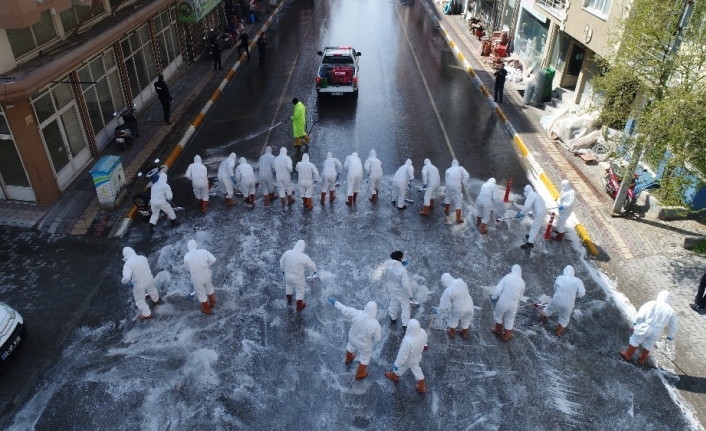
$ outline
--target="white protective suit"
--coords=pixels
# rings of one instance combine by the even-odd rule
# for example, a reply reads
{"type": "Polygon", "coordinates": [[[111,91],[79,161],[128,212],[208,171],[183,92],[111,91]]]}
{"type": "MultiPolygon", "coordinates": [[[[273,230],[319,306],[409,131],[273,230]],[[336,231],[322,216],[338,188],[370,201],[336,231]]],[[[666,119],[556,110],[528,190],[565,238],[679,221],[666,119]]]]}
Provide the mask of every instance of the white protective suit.
{"type": "Polygon", "coordinates": [[[236,169],[235,174],[237,184],[239,184],[240,189],[244,196],[248,197],[255,194],[256,188],[256,180],[252,166],[248,164],[246,159],[242,156],[239,161],[239,165],[236,169]]]}
{"type": "Polygon", "coordinates": [[[669,291],[661,291],[658,295],[656,300],[645,303],[639,310],[635,318],[634,332],[630,338],[629,344],[634,347],[642,346],[645,350],[652,350],[654,344],[661,336],[665,327],[669,326],[669,330],[668,337],[674,338],[678,329],[678,318],[675,311],[671,306],[671,295],[669,291]]]}
{"type": "Polygon", "coordinates": [[[452,166],[446,170],[445,177],[445,199],[444,203],[447,205],[454,203],[456,209],[462,209],[463,195],[463,184],[467,182],[470,178],[468,172],[461,166],[459,164],[457,160],[452,160],[452,166]]]}
{"type": "Polygon", "coordinates": [[[260,158],[258,163],[259,167],[258,174],[259,182],[262,188],[263,195],[267,195],[275,192],[274,183],[274,163],[275,157],[272,153],[272,148],[268,145],[265,149],[265,153],[260,158]]]}
{"type": "Polygon", "coordinates": [[[283,147],[280,150],[280,154],[274,159],[274,168],[276,176],[276,182],[279,193],[279,197],[283,198],[287,195],[292,195],[294,190],[291,178],[292,166],[292,160],[287,154],[287,149],[283,147]]]}
{"type": "Polygon", "coordinates": [[[282,256],[280,262],[280,268],[284,273],[286,288],[286,294],[291,296],[296,290],[296,301],[303,300],[306,284],[306,270],[317,272],[317,265],[304,252],[306,244],[304,240],[298,240],[293,249],[285,252],[282,256]]]}
{"type": "Polygon", "coordinates": [[[298,184],[301,197],[306,198],[312,198],[314,191],[314,182],[317,182],[321,180],[318,170],[314,164],[309,161],[309,155],[305,153],[302,157],[302,160],[295,166],[298,174],[298,184]]]}
{"type": "Polygon", "coordinates": [[[544,309],[542,314],[550,316],[558,312],[558,322],[564,329],[568,326],[575,302],[575,299],[584,297],[585,293],[585,288],[583,282],[578,278],[574,276],[575,272],[574,268],[570,264],[563,269],[563,275],[558,276],[555,281],[554,288],[555,292],[552,298],[544,309]]]}
{"type": "Polygon", "coordinates": [[[440,304],[438,308],[439,314],[448,311],[447,322],[447,327],[456,328],[460,325],[462,329],[468,329],[474,317],[474,303],[469,293],[467,284],[460,278],[454,279],[449,273],[444,273],[441,277],[441,281],[445,288],[440,300],[440,304]]]}
{"type": "Polygon", "coordinates": [[[227,199],[232,199],[234,195],[234,183],[233,181],[235,177],[236,155],[235,153],[231,153],[227,158],[223,160],[219,166],[218,173],[218,178],[220,183],[223,187],[227,199]]]}
{"type": "Polygon", "coordinates": [[[363,169],[361,160],[356,151],[344,159],[343,167],[347,172],[347,196],[353,196],[354,193],[359,193],[360,189],[360,185],[363,175],[363,169]]]}
{"type": "Polygon", "coordinates": [[[412,295],[411,285],[407,271],[399,260],[390,259],[385,263],[384,284],[390,294],[389,315],[392,320],[396,320],[401,313],[401,317],[403,326],[407,326],[407,324],[410,319],[410,299],[412,295]]]}
{"type": "Polygon", "coordinates": [[[516,264],[512,266],[511,273],[503,277],[494,290],[491,297],[498,300],[495,307],[494,316],[496,324],[502,324],[506,330],[513,330],[515,317],[518,310],[519,302],[524,293],[525,287],[525,283],[522,277],[521,267],[516,264]]]}
{"type": "Polygon", "coordinates": [[[411,319],[399,349],[397,357],[394,364],[397,369],[393,371],[398,377],[403,375],[407,369],[411,369],[416,379],[419,380],[425,379],[419,364],[422,358],[422,354],[427,343],[427,333],[421,329],[419,322],[415,319],[411,319]]]}
{"type": "Polygon", "coordinates": [[[480,193],[476,200],[477,216],[481,218],[481,223],[487,224],[490,219],[491,210],[493,209],[493,199],[496,188],[496,181],[494,178],[490,178],[481,186],[480,193]]]}
{"type": "Polygon", "coordinates": [[[173,193],[167,181],[167,174],[163,172],[159,174],[159,180],[151,186],[151,196],[150,203],[152,211],[152,214],[149,221],[152,225],[156,224],[159,218],[161,211],[165,212],[170,220],[176,219],[175,213],[169,201],[173,200],[173,193]]]}
{"type": "Polygon", "coordinates": [[[213,294],[214,290],[212,283],[212,275],[210,267],[216,262],[216,258],[211,253],[204,249],[198,249],[197,242],[193,239],[188,241],[187,246],[187,252],[184,257],[184,264],[189,269],[194,289],[199,301],[203,303],[209,300],[207,296],[213,294]]]}
{"type": "Polygon", "coordinates": [[[556,223],[556,231],[559,233],[565,233],[565,224],[572,212],[576,202],[576,192],[571,186],[569,180],[563,180],[561,183],[561,192],[556,202],[559,214],[556,223]]]}
{"type": "Polygon", "coordinates": [[[151,272],[147,258],[145,256],[137,255],[135,251],[128,246],[123,249],[123,259],[125,262],[123,269],[121,283],[126,284],[131,281],[133,282],[133,296],[136,305],[143,317],[147,317],[151,315],[151,311],[145,300],[145,295],[149,294],[154,303],[159,301],[159,294],[155,288],[153,276],[151,272]]]}
{"type": "Polygon", "coordinates": [[[196,155],[194,158],[194,163],[189,165],[186,171],[185,176],[192,181],[192,187],[196,200],[209,201],[209,189],[207,168],[203,164],[200,156],[196,155]]]}
{"type": "Polygon", "coordinates": [[[364,310],[358,310],[352,307],[348,307],[337,301],[334,306],[341,311],[344,316],[352,321],[352,325],[348,337],[347,351],[356,354],[357,358],[361,364],[368,365],[370,361],[373,351],[373,343],[379,341],[381,337],[381,327],[376,317],[378,309],[376,303],[372,301],[367,303],[364,310]]]}
{"type": "Polygon", "coordinates": [[[547,213],[546,205],[543,198],[539,194],[535,192],[531,185],[526,185],[524,189],[524,194],[526,198],[524,205],[520,213],[526,215],[531,210],[533,213],[533,222],[529,232],[527,242],[533,243],[539,233],[547,213]]]}
{"type": "Polygon", "coordinates": [[[379,192],[383,176],[382,163],[377,157],[375,150],[370,150],[369,156],[366,160],[364,165],[365,173],[368,174],[369,190],[371,195],[376,194],[379,192]]]}
{"type": "Polygon", "coordinates": [[[425,187],[424,201],[423,206],[430,206],[430,201],[436,197],[439,188],[441,184],[439,170],[433,165],[429,159],[424,159],[424,166],[421,171],[423,184],[425,187]]]}
{"type": "MultiPolygon", "coordinates": [[[[401,208],[405,207],[406,194],[409,183],[414,177],[414,171],[411,160],[407,159],[404,165],[401,166],[396,172],[393,178],[393,184],[397,190],[396,196],[395,200],[397,204],[397,208],[401,208]]],[[[393,191],[393,197],[396,195],[393,191]]]]}
{"type": "Polygon", "coordinates": [[[328,152],[325,160],[323,164],[322,177],[322,192],[326,192],[335,191],[336,179],[338,175],[342,170],[342,164],[338,159],[333,157],[331,152],[328,152]]]}

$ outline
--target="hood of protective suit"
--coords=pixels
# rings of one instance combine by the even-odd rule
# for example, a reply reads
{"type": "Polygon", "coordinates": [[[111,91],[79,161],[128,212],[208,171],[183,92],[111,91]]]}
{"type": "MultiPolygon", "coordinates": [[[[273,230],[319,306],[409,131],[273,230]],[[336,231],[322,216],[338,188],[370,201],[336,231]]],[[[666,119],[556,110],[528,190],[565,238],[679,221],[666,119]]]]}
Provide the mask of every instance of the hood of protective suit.
{"type": "Polygon", "coordinates": [[[272,152],[272,148],[269,146],[268,145],[265,149],[265,153],[267,154],[271,154],[272,152]]]}
{"type": "Polygon", "coordinates": [[[242,166],[243,165],[247,164],[247,160],[243,157],[242,156],[239,160],[239,162],[242,166]]]}
{"type": "Polygon", "coordinates": [[[234,153],[230,153],[229,158],[235,161],[237,158],[236,154],[234,153]]]}
{"type": "Polygon", "coordinates": [[[364,309],[365,313],[370,317],[372,318],[376,318],[378,309],[376,302],[372,301],[371,301],[366,304],[366,305],[364,309]]]}
{"type": "Polygon", "coordinates": [[[304,153],[306,154],[303,154],[302,159],[303,162],[309,162],[309,158],[308,154],[304,153]]]}
{"type": "Polygon", "coordinates": [[[561,185],[561,190],[563,191],[567,191],[571,190],[571,185],[569,181],[567,180],[562,180],[561,185]]]}
{"type": "Polygon", "coordinates": [[[575,271],[573,267],[574,266],[568,265],[564,268],[563,272],[563,276],[564,275],[568,277],[572,277],[575,275],[575,271]]]}
{"type": "Polygon", "coordinates": [[[187,249],[188,251],[192,251],[197,249],[197,242],[194,240],[192,239],[188,241],[187,245],[187,249]]]}
{"type": "Polygon", "coordinates": [[[431,165],[431,161],[429,159],[425,159],[424,161],[424,165],[427,166],[431,165]]]}
{"type": "Polygon", "coordinates": [[[516,264],[515,263],[512,267],[511,272],[515,275],[521,278],[522,276],[522,271],[520,265],[516,264]]]}
{"type": "Polygon", "coordinates": [[[666,290],[664,290],[659,293],[657,297],[657,301],[662,302],[664,302],[668,304],[671,304],[672,297],[670,292],[666,290]]]}
{"type": "Polygon", "coordinates": [[[304,240],[298,240],[293,248],[294,251],[299,252],[304,252],[306,244],[304,240]]]}
{"type": "Polygon", "coordinates": [[[408,322],[406,333],[407,334],[411,336],[418,336],[421,330],[419,321],[415,319],[410,319],[408,322]]]}
{"type": "Polygon", "coordinates": [[[202,159],[199,155],[195,155],[197,156],[194,156],[194,163],[198,164],[202,164],[202,159]]]}
{"type": "Polygon", "coordinates": [[[159,181],[166,183],[167,183],[167,174],[163,172],[159,174],[159,181]]]}
{"type": "Polygon", "coordinates": [[[410,165],[411,167],[412,163],[411,159],[407,159],[405,163],[405,165],[410,165]]]}
{"type": "Polygon", "coordinates": [[[496,182],[495,178],[491,178],[487,180],[487,184],[491,184],[495,185],[496,183],[496,182]]]}
{"type": "Polygon", "coordinates": [[[328,152],[327,155],[327,157],[325,158],[329,159],[333,158],[333,156],[331,152],[328,152]]]}
{"type": "Polygon", "coordinates": [[[286,157],[287,153],[287,149],[284,147],[283,146],[280,150],[280,155],[285,155],[286,157]]]}
{"type": "Polygon", "coordinates": [[[376,153],[376,151],[374,150],[370,150],[369,154],[369,158],[377,158],[376,153]]]}
{"type": "Polygon", "coordinates": [[[351,155],[352,157],[357,158],[358,156],[357,152],[353,152],[351,155]]]}
{"type": "Polygon", "coordinates": [[[533,187],[530,185],[526,185],[524,189],[524,195],[527,196],[528,194],[529,193],[534,191],[533,187]]]}
{"type": "Polygon", "coordinates": [[[457,167],[459,166],[459,162],[458,161],[454,159],[452,162],[452,167],[457,167]]]}
{"type": "Polygon", "coordinates": [[[123,260],[125,261],[131,258],[136,256],[136,252],[130,247],[124,247],[123,250],[123,255],[124,259],[123,260]]]}
{"type": "Polygon", "coordinates": [[[447,287],[451,285],[455,280],[449,273],[443,273],[441,277],[441,284],[447,287]]]}

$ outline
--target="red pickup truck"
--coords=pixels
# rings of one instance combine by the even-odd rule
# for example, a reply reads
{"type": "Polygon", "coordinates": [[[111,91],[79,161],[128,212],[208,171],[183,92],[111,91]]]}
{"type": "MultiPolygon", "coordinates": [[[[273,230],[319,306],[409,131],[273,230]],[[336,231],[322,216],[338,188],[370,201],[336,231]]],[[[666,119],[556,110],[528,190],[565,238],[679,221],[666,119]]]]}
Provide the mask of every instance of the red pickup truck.
{"type": "Polygon", "coordinates": [[[356,98],[358,95],[358,57],[362,54],[349,47],[327,47],[322,51],[317,52],[322,58],[316,79],[316,87],[318,95],[327,94],[335,96],[340,96],[346,94],[353,94],[356,98]]]}

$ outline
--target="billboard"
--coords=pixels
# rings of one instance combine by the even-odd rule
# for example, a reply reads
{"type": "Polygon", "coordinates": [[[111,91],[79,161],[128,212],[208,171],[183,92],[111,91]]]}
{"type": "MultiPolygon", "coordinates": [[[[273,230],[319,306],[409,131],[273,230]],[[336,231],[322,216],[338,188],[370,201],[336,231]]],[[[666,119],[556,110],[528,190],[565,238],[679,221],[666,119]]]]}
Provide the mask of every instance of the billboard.
{"type": "Polygon", "coordinates": [[[177,9],[178,21],[186,23],[195,23],[199,21],[219,4],[221,0],[179,0],[178,3],[177,9]]]}

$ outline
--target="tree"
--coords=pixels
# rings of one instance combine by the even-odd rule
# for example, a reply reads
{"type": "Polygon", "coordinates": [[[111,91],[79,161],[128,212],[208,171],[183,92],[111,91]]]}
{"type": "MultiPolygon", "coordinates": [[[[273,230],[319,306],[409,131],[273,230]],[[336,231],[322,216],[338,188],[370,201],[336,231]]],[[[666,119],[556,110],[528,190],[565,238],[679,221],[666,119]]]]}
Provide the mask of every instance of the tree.
{"type": "MultiPolygon", "coordinates": [[[[605,59],[600,59],[599,69],[605,72],[593,79],[594,90],[602,97],[600,120],[607,126],[622,128],[628,117],[635,119],[635,130],[632,136],[622,138],[620,145],[615,145],[617,152],[629,159],[628,173],[634,172],[639,161],[643,160],[662,172],[660,198],[665,205],[684,205],[684,192],[694,184],[692,171],[706,172],[706,139],[702,132],[706,114],[706,3],[690,0],[678,0],[674,2],[655,0],[633,0],[625,11],[617,32],[610,35],[611,43],[615,48],[605,59]]],[[[615,213],[624,199],[631,175],[624,175],[621,193],[616,200],[615,213]]]]}

